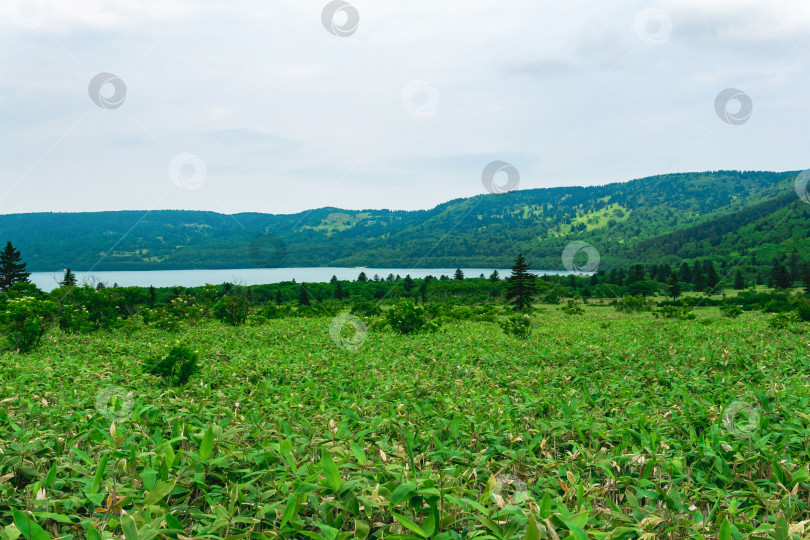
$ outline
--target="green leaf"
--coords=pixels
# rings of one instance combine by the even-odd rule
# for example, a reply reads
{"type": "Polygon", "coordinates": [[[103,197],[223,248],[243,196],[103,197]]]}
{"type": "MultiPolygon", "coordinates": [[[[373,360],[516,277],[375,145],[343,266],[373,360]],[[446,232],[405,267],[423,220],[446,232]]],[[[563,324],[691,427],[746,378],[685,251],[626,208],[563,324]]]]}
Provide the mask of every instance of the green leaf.
{"type": "Polygon", "coordinates": [[[362,448],[356,443],[352,441],[350,444],[350,446],[352,453],[355,457],[361,466],[366,464],[367,460],[366,454],[362,448]]]}
{"type": "Polygon", "coordinates": [[[86,527],[86,533],[87,540],[102,540],[101,536],[97,529],[91,524],[93,523],[88,523],[86,527]]]}
{"type": "Polygon", "coordinates": [[[138,530],[132,517],[128,514],[124,514],[121,518],[121,526],[125,536],[126,540],[139,540],[138,530]]]}
{"type": "Polygon", "coordinates": [[[355,520],[355,530],[354,537],[363,540],[368,536],[370,529],[369,525],[365,521],[361,520],[355,520]]]}
{"type": "Polygon", "coordinates": [[[154,504],[166,497],[174,488],[176,481],[176,479],[172,481],[160,482],[154,487],[144,499],[144,505],[149,505],[154,504]]]}
{"type": "Polygon", "coordinates": [[[287,523],[293,520],[297,513],[298,499],[298,495],[292,493],[288,498],[284,513],[282,517],[281,524],[280,526],[283,527],[287,523]]]}
{"type": "Polygon", "coordinates": [[[776,522],[774,533],[774,540],[790,540],[789,527],[787,521],[784,516],[780,516],[776,522]]]}
{"type": "Polygon", "coordinates": [[[730,524],[727,517],[725,517],[719,528],[718,536],[718,540],[731,540],[731,529],[730,524]]]}
{"type": "Polygon", "coordinates": [[[338,492],[343,481],[340,476],[337,466],[332,458],[331,454],[325,449],[322,452],[321,466],[328,484],[332,490],[336,493],[338,492]]]}
{"type": "Polygon", "coordinates": [[[214,439],[214,434],[212,426],[209,426],[202,439],[199,452],[200,459],[203,461],[209,460],[212,454],[214,439]]]}
{"type": "Polygon", "coordinates": [[[23,513],[16,509],[12,508],[11,510],[15,525],[27,540],[49,540],[52,538],[37,523],[30,515],[23,513]]]}
{"type": "Polygon", "coordinates": [[[423,538],[427,538],[427,535],[424,530],[415,523],[407,518],[398,514],[391,512],[391,515],[401,524],[405,527],[418,534],[423,538]]]}
{"type": "Polygon", "coordinates": [[[45,488],[51,487],[55,479],[57,471],[55,463],[50,468],[47,474],[43,484],[45,488]]]}
{"type": "Polygon", "coordinates": [[[390,499],[389,506],[390,507],[396,506],[407,499],[409,499],[412,493],[416,492],[416,485],[412,483],[406,483],[397,487],[392,494],[390,499]]]}
{"type": "Polygon", "coordinates": [[[541,502],[540,507],[540,515],[541,519],[547,519],[551,516],[552,512],[551,507],[551,500],[548,492],[546,492],[541,502]]]}
{"type": "Polygon", "coordinates": [[[526,533],[523,540],[540,540],[540,534],[536,523],[530,516],[527,526],[526,533]]]}
{"type": "Polygon", "coordinates": [[[109,457],[109,453],[105,452],[102,456],[95,473],[93,482],[90,488],[89,494],[96,494],[99,490],[100,486],[106,467],[109,457]]]}

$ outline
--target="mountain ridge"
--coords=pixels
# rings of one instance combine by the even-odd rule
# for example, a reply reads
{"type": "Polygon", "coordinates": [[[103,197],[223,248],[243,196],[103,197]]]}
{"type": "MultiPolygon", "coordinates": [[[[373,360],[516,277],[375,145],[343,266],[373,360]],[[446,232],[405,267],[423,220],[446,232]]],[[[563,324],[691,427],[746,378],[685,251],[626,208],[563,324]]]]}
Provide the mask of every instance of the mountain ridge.
{"type": "MultiPolygon", "coordinates": [[[[786,218],[793,228],[801,228],[808,206],[791,194],[797,171],[712,171],[666,174],[595,186],[538,188],[454,199],[424,210],[344,209],[329,206],[288,214],[249,212],[225,214],[204,210],[182,210],[70,212],[38,212],[0,215],[0,240],[14,242],[33,271],[54,271],[69,267],[75,271],[244,268],[262,266],[502,267],[509,264],[518,251],[523,251],[536,268],[563,270],[561,254],[567,244],[578,239],[592,244],[600,253],[603,268],[655,262],[675,263],[686,258],[743,256],[739,249],[760,248],[740,239],[740,230],[748,226],[756,240],[768,226],[781,227],[774,217],[789,206],[792,217],[786,218]],[[723,218],[733,221],[734,227],[700,226],[723,218]],[[785,204],[749,210],[783,196],[785,204]],[[758,219],[759,230],[751,229],[745,219],[758,219]]],[[[768,255],[782,255],[779,245],[810,248],[798,230],[787,233],[781,230],[772,238],[765,238],[768,255]]]]}

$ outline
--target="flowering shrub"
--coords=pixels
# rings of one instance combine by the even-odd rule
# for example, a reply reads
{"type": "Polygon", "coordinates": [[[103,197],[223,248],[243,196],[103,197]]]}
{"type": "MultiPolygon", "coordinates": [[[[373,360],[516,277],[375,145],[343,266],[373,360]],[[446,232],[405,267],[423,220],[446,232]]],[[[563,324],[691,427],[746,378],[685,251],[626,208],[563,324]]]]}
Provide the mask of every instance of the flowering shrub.
{"type": "Polygon", "coordinates": [[[55,304],[47,300],[41,300],[28,296],[17,298],[11,298],[6,302],[4,311],[0,312],[0,319],[10,346],[20,352],[28,352],[39,344],[43,336],[52,324],[55,311],[55,304]]]}
{"type": "Polygon", "coordinates": [[[434,331],[438,328],[438,324],[433,319],[429,319],[427,314],[425,308],[415,305],[411,299],[401,299],[386,313],[386,317],[393,330],[401,334],[407,334],[416,333],[422,331],[434,331]]]}
{"type": "Polygon", "coordinates": [[[507,334],[520,339],[527,339],[530,337],[532,330],[532,321],[530,315],[523,313],[518,313],[509,317],[505,320],[499,323],[503,331],[507,334]]]}

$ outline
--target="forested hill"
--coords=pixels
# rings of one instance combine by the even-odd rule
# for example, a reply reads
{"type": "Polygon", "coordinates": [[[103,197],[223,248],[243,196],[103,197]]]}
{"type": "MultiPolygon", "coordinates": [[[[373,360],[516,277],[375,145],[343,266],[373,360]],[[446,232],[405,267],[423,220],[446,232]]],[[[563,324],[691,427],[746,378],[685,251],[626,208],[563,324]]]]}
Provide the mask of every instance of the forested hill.
{"type": "Polygon", "coordinates": [[[584,240],[598,249],[604,269],[638,263],[676,263],[682,260],[707,257],[768,262],[776,255],[809,252],[810,208],[794,194],[795,172],[753,172],[721,171],[663,175],[601,186],[535,189],[453,200],[429,210],[413,211],[319,209],[292,215],[249,213],[229,215],[198,211],[127,211],[80,213],[37,213],[0,216],[0,241],[11,241],[21,251],[30,271],[54,271],[69,267],[75,271],[216,268],[246,268],[258,266],[507,267],[521,250],[537,269],[563,269],[561,253],[572,240],[584,240]]]}

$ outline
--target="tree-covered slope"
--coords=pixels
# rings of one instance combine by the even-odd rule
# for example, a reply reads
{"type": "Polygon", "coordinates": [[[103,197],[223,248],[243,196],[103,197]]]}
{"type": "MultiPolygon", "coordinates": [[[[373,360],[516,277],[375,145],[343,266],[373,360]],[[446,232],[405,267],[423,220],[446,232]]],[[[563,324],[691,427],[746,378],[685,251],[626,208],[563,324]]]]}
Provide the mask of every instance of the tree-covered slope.
{"type": "Polygon", "coordinates": [[[589,242],[599,250],[603,268],[711,256],[733,257],[757,247],[769,255],[806,244],[808,208],[792,192],[796,173],[718,171],[664,175],[601,186],[522,190],[450,201],[429,210],[414,211],[318,209],[293,215],[247,213],[228,215],[197,211],[42,213],[0,216],[0,241],[11,241],[20,248],[31,270],[56,270],[67,267],[78,270],[216,268],[251,267],[267,263],[284,266],[390,266],[395,267],[508,266],[517,251],[523,250],[535,268],[562,269],[561,252],[573,239],[589,242]],[[261,241],[277,237],[287,247],[281,259],[277,241],[261,241]]]}

